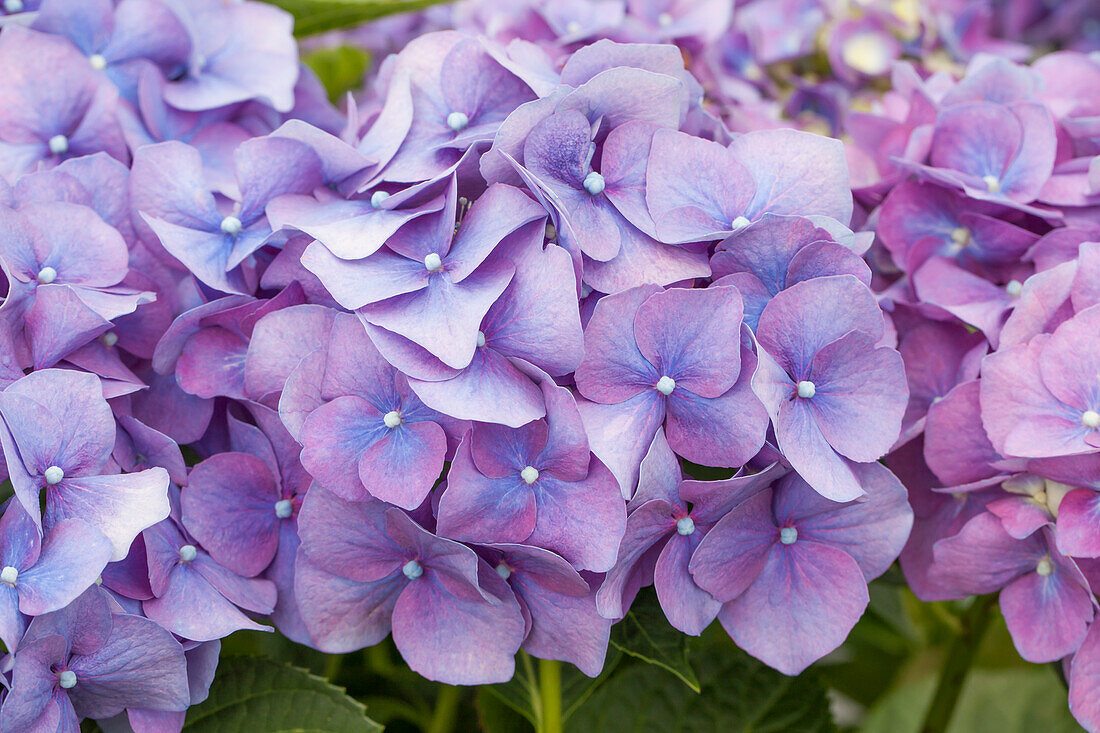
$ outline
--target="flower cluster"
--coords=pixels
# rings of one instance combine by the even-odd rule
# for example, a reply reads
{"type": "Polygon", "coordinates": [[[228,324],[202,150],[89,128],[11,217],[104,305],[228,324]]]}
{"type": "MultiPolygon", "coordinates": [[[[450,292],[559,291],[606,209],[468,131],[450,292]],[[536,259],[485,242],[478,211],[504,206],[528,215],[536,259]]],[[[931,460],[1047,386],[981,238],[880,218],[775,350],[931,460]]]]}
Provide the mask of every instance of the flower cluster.
{"type": "Polygon", "coordinates": [[[138,732],[181,729],[187,707],[206,698],[223,637],[240,629],[266,629],[332,654],[392,640],[413,671],[453,685],[508,681],[519,649],[599,675],[612,626],[650,584],[671,626],[696,636],[717,619],[739,646],[783,673],[796,674],[841,644],[869,604],[868,585],[897,559],[922,598],[947,598],[999,590],[1009,627],[1026,659],[1068,661],[1075,713],[1100,726],[1100,685],[1091,671],[1100,631],[1090,633],[1100,545],[1092,513],[1100,510],[1100,295],[1096,291],[1100,69],[1088,44],[1018,67],[1030,48],[1006,41],[1018,23],[1035,41],[1064,43],[1087,2],[1005,18],[998,4],[933,2],[925,16],[874,1],[854,20],[815,0],[757,0],[736,11],[716,0],[466,3],[402,20],[406,33],[355,32],[378,47],[405,39],[376,69],[367,93],[340,114],[299,59],[289,14],[253,0],[8,0],[0,41],[0,450],[13,493],[0,518],[0,641],[5,644],[0,731],[75,727],[79,718],[114,719],[138,732]],[[942,55],[970,61],[962,79],[920,63],[893,63],[942,55]],[[819,84],[797,68],[817,54],[836,76],[819,84]],[[810,132],[824,119],[846,142],[810,132]]]}

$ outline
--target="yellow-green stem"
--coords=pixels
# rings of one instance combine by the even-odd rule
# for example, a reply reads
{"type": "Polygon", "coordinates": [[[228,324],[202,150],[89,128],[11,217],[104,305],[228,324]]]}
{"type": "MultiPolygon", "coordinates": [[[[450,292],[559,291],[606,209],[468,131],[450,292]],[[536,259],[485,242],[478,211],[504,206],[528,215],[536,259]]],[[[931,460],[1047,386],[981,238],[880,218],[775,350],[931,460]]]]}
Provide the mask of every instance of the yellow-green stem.
{"type": "Polygon", "coordinates": [[[539,686],[541,702],[541,719],[542,725],[539,733],[563,733],[562,710],[561,666],[559,661],[539,659],[539,686]]]}

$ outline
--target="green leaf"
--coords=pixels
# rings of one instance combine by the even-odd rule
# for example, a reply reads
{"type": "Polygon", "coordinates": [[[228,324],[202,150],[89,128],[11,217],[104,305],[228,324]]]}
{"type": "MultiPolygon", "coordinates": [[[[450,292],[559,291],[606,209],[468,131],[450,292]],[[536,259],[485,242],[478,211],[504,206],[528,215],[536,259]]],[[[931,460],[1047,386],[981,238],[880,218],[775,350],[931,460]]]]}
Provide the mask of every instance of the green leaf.
{"type": "Polygon", "coordinates": [[[626,667],[598,690],[575,714],[570,722],[569,730],[588,731],[614,730],[618,733],[660,731],[664,733],[739,733],[823,733],[835,731],[823,685],[813,672],[796,677],[787,677],[773,670],[736,648],[716,624],[693,646],[693,658],[699,677],[700,693],[696,694],[675,683],[667,671],[655,665],[635,664],[626,667]]]}
{"type": "Polygon", "coordinates": [[[354,90],[360,87],[370,60],[369,54],[361,49],[345,45],[336,47],[319,49],[303,56],[302,61],[314,71],[324,86],[331,102],[338,102],[346,92],[354,90]]]}
{"type": "MultiPolygon", "coordinates": [[[[1068,711],[1066,690],[1051,666],[1032,666],[1004,669],[972,669],[968,676],[946,733],[1068,733],[1082,730],[1068,711]]],[[[860,729],[861,733],[918,733],[932,697],[936,681],[935,675],[929,675],[891,691],[870,710],[860,729]]]]}
{"type": "Polygon", "coordinates": [[[448,0],[265,0],[290,12],[295,17],[295,35],[303,36],[355,26],[388,15],[419,10],[448,0]]]}
{"type": "Polygon", "coordinates": [[[184,730],[190,733],[225,733],[252,730],[268,733],[343,733],[380,732],[382,727],[365,716],[365,706],[346,695],[342,689],[304,670],[264,658],[232,657],[221,659],[208,699],[188,710],[184,730]]]}
{"type": "Polygon", "coordinates": [[[671,672],[695,692],[700,692],[700,683],[688,660],[689,637],[670,625],[660,607],[653,590],[646,590],[639,594],[626,616],[612,628],[611,644],[625,653],[671,672]]]}

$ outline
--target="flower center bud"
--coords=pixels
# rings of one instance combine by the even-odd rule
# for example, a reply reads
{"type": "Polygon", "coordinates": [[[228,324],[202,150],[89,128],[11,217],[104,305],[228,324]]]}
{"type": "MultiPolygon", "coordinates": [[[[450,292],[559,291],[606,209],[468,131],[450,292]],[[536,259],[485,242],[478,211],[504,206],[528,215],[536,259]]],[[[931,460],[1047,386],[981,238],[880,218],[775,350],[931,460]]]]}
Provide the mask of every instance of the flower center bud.
{"type": "Polygon", "coordinates": [[[59,673],[58,678],[59,686],[64,689],[70,689],[77,684],[77,677],[74,671],[69,670],[65,670],[59,673]]]}
{"type": "Polygon", "coordinates": [[[545,239],[551,241],[555,241],[557,236],[557,231],[555,226],[551,223],[547,222],[545,226],[544,233],[545,239]]]}
{"type": "Polygon", "coordinates": [[[105,346],[109,348],[114,347],[118,342],[119,338],[117,334],[111,330],[101,335],[100,340],[103,344],[105,346]]]}
{"type": "Polygon", "coordinates": [[[372,207],[379,208],[390,196],[389,192],[381,191],[375,191],[372,195],[370,201],[372,207]]]}
{"type": "Polygon", "coordinates": [[[18,577],[18,570],[12,566],[5,566],[0,572],[0,582],[4,583],[10,586],[14,586],[16,584],[18,577]]]}
{"type": "Polygon", "coordinates": [[[408,561],[403,567],[402,571],[406,578],[410,580],[415,580],[423,575],[423,569],[420,563],[416,559],[408,561]]]}
{"type": "Polygon", "coordinates": [[[749,219],[744,216],[738,216],[731,222],[730,227],[732,231],[737,232],[742,230],[750,226],[751,222],[749,219]]]}
{"type": "Polygon", "coordinates": [[[804,380],[797,383],[797,393],[800,398],[807,399],[813,398],[816,394],[816,386],[812,381],[804,380]]]}
{"type": "Polygon", "coordinates": [[[675,380],[667,376],[661,376],[655,386],[658,392],[666,396],[670,395],[675,390],[675,380]]]}
{"type": "Polygon", "coordinates": [[[243,225],[240,219],[234,216],[226,216],[222,221],[220,225],[221,230],[226,234],[230,236],[236,236],[241,230],[243,225]]]}
{"type": "Polygon", "coordinates": [[[780,542],[785,545],[790,545],[796,542],[798,537],[797,529],[793,527],[783,527],[780,531],[780,542]]]}
{"type": "Polygon", "coordinates": [[[666,12],[660,14],[657,18],[657,22],[658,26],[663,27],[667,27],[671,25],[675,21],[671,14],[666,12]]]}
{"type": "Polygon", "coordinates": [[[951,231],[950,236],[953,243],[960,249],[969,244],[971,236],[969,229],[962,227],[958,227],[951,231]]]}
{"type": "Polygon", "coordinates": [[[424,263],[425,268],[430,272],[434,272],[440,270],[442,267],[442,261],[440,256],[438,253],[432,252],[425,256],[424,263]]]}
{"type": "Polygon", "coordinates": [[[390,429],[394,429],[402,424],[401,414],[396,410],[392,410],[384,415],[383,422],[386,427],[390,429]]]}
{"type": "Polygon", "coordinates": [[[48,147],[51,153],[55,155],[63,155],[69,150],[69,141],[65,135],[58,134],[50,138],[48,142],[48,147]]]}
{"type": "Polygon", "coordinates": [[[512,571],[504,562],[499,563],[495,569],[497,573],[502,579],[507,580],[511,577],[512,571]]]}
{"type": "Polygon", "coordinates": [[[195,546],[190,544],[185,544],[179,550],[179,556],[181,561],[185,563],[192,562],[197,556],[197,550],[195,546]]]}
{"type": "Polygon", "coordinates": [[[1001,184],[998,178],[992,175],[987,175],[982,177],[982,181],[986,184],[987,190],[992,193],[999,193],[1001,190],[1001,184]]]}
{"type": "Polygon", "coordinates": [[[478,348],[486,346],[486,337],[484,332],[479,330],[477,334],[477,338],[476,342],[478,348]]]}
{"type": "Polygon", "coordinates": [[[4,0],[4,9],[9,13],[20,13],[24,8],[24,4],[22,0],[4,0]]]}
{"type": "Polygon", "coordinates": [[[1093,410],[1087,410],[1082,414],[1081,421],[1083,425],[1091,429],[1095,429],[1100,428],[1100,412],[1093,410]]]}
{"type": "Polygon", "coordinates": [[[50,266],[46,266],[41,268],[37,275],[37,279],[40,284],[50,284],[54,282],[58,274],[55,268],[50,266]]]}
{"type": "Polygon", "coordinates": [[[574,20],[568,22],[566,26],[566,32],[571,35],[579,33],[582,29],[581,25],[578,21],[574,20]]]}
{"type": "Polygon", "coordinates": [[[539,477],[539,471],[532,466],[528,465],[520,471],[521,478],[529,485],[534,483],[539,477]]]}
{"type": "Polygon", "coordinates": [[[695,531],[695,524],[693,520],[690,516],[677,519],[676,526],[678,534],[685,536],[692,535],[695,531]]]}
{"type": "Polygon", "coordinates": [[[1046,577],[1051,575],[1054,570],[1053,564],[1049,558],[1045,557],[1040,559],[1036,567],[1036,572],[1039,576],[1046,577]]]}
{"type": "Polygon", "coordinates": [[[1012,280],[1005,285],[1005,292],[1011,297],[1018,297],[1022,291],[1022,283],[1017,280],[1012,280]]]}
{"type": "Polygon", "coordinates": [[[605,190],[605,178],[599,173],[595,171],[590,171],[584,179],[582,185],[589,194],[594,196],[599,194],[605,190]]]}
{"type": "Polygon", "coordinates": [[[64,470],[58,466],[54,465],[47,468],[43,475],[48,485],[55,485],[65,478],[64,470]]]}
{"type": "Polygon", "coordinates": [[[89,57],[89,62],[93,69],[98,70],[102,70],[106,68],[107,62],[103,56],[99,54],[94,54],[89,57]]]}
{"type": "Polygon", "coordinates": [[[274,504],[274,512],[279,519],[288,519],[292,514],[292,502],[287,499],[281,499],[274,504]]]}
{"type": "Polygon", "coordinates": [[[449,114],[446,119],[447,126],[454,132],[458,132],[466,128],[469,124],[469,118],[465,113],[456,111],[449,114]]]}

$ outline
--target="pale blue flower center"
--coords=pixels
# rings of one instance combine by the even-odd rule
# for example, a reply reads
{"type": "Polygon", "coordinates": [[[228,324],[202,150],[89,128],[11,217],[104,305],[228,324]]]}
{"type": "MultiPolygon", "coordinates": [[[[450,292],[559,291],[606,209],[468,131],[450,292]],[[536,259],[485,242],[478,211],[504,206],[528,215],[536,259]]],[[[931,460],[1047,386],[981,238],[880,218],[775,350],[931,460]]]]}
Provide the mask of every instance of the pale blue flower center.
{"type": "Polygon", "coordinates": [[[529,485],[534,483],[539,477],[539,471],[532,466],[525,466],[520,473],[522,479],[529,485]]]}
{"type": "Polygon", "coordinates": [[[730,227],[732,231],[740,231],[750,226],[751,222],[749,219],[743,216],[737,216],[731,223],[730,227]]]}
{"type": "Polygon", "coordinates": [[[69,670],[65,670],[59,673],[58,678],[60,687],[64,689],[70,689],[77,684],[77,677],[74,671],[69,670]]]}
{"type": "Polygon", "coordinates": [[[281,519],[286,519],[290,517],[292,513],[292,502],[287,499],[283,499],[276,502],[274,506],[274,510],[277,517],[281,519]]]}
{"type": "Polygon", "coordinates": [[[17,13],[22,11],[24,7],[22,0],[4,0],[4,9],[10,13],[17,13]]]}
{"type": "Polygon", "coordinates": [[[999,193],[1001,190],[1001,184],[998,178],[992,175],[985,175],[982,179],[986,186],[988,191],[992,193],[999,193]]]}
{"type": "Polygon", "coordinates": [[[47,468],[44,472],[44,477],[48,485],[55,485],[65,478],[64,470],[60,467],[55,465],[47,468]]]}
{"type": "Polygon", "coordinates": [[[12,566],[5,566],[0,572],[0,582],[13,586],[16,584],[18,577],[18,570],[12,566]]]}
{"type": "Polygon", "coordinates": [[[402,571],[406,578],[410,580],[415,580],[423,575],[423,569],[420,563],[416,560],[410,560],[403,566],[402,571]]]}
{"type": "Polygon", "coordinates": [[[1045,557],[1038,561],[1036,568],[1036,573],[1040,576],[1045,577],[1050,575],[1054,572],[1054,567],[1050,559],[1045,557]]]}
{"type": "Polygon", "coordinates": [[[1012,280],[1006,284],[1005,289],[1006,293],[1011,297],[1017,297],[1021,294],[1023,285],[1019,280],[1012,280]]]}
{"type": "Polygon", "coordinates": [[[695,523],[691,517],[684,517],[677,520],[676,525],[677,531],[680,535],[687,536],[693,534],[695,531],[695,523]]]}
{"type": "Polygon", "coordinates": [[[793,527],[785,527],[780,529],[780,542],[785,545],[790,545],[796,542],[798,535],[797,529],[793,527]]]}
{"type": "Polygon", "coordinates": [[[50,138],[48,142],[48,147],[51,153],[55,155],[61,155],[66,153],[69,148],[69,141],[65,135],[58,134],[50,138]]]}
{"type": "Polygon", "coordinates": [[[672,25],[674,21],[674,19],[672,15],[666,12],[660,14],[657,18],[657,22],[660,27],[668,27],[672,25]]]}
{"type": "Polygon", "coordinates": [[[501,562],[495,569],[497,573],[502,579],[507,580],[511,577],[512,571],[505,563],[501,562]]]}
{"type": "Polygon", "coordinates": [[[54,282],[58,274],[55,268],[50,266],[46,266],[41,268],[37,275],[37,279],[40,284],[50,284],[54,282]]]}
{"type": "Polygon", "coordinates": [[[94,54],[89,57],[89,62],[93,69],[98,70],[102,70],[106,68],[107,62],[103,56],[99,54],[94,54]]]}
{"type": "Polygon", "coordinates": [[[194,545],[186,544],[179,549],[179,557],[182,562],[188,563],[194,560],[197,556],[197,550],[194,545]]]}
{"type": "Polygon", "coordinates": [[[1083,425],[1092,429],[1100,428],[1100,412],[1093,410],[1087,410],[1082,414],[1081,421],[1083,425]]]}
{"type": "Polygon", "coordinates": [[[479,348],[486,346],[486,337],[483,331],[478,330],[476,343],[479,348]]]}
{"type": "Polygon", "coordinates": [[[116,345],[119,339],[118,335],[112,331],[108,331],[101,335],[100,339],[104,346],[110,348],[116,345]]]}
{"type": "Polygon", "coordinates": [[[798,396],[805,399],[809,399],[814,397],[816,393],[816,385],[811,381],[804,380],[797,383],[797,392],[798,396]]]}
{"type": "Polygon", "coordinates": [[[595,171],[591,171],[585,177],[582,185],[589,194],[594,196],[599,194],[605,190],[605,178],[599,173],[595,171]]]}
{"type": "Polygon", "coordinates": [[[454,132],[458,132],[466,128],[469,124],[469,118],[464,112],[451,112],[447,117],[446,122],[449,128],[454,132]]]}
{"type": "Polygon", "coordinates": [[[384,191],[375,191],[372,195],[370,201],[372,207],[379,208],[390,196],[390,194],[384,191]]]}
{"type": "Polygon", "coordinates": [[[432,252],[425,256],[424,263],[426,270],[432,272],[440,270],[442,267],[442,261],[440,255],[437,253],[432,252]]]}
{"type": "Polygon", "coordinates": [[[240,219],[235,216],[226,216],[222,221],[220,225],[221,230],[227,235],[234,236],[238,234],[241,230],[243,225],[240,219]]]}
{"type": "Polygon", "coordinates": [[[662,376],[657,382],[655,386],[658,392],[666,396],[670,395],[674,390],[676,385],[675,380],[667,376],[662,376]]]}
{"type": "Polygon", "coordinates": [[[390,429],[394,429],[402,424],[401,414],[396,410],[392,410],[384,415],[383,422],[386,427],[390,429]]]}

